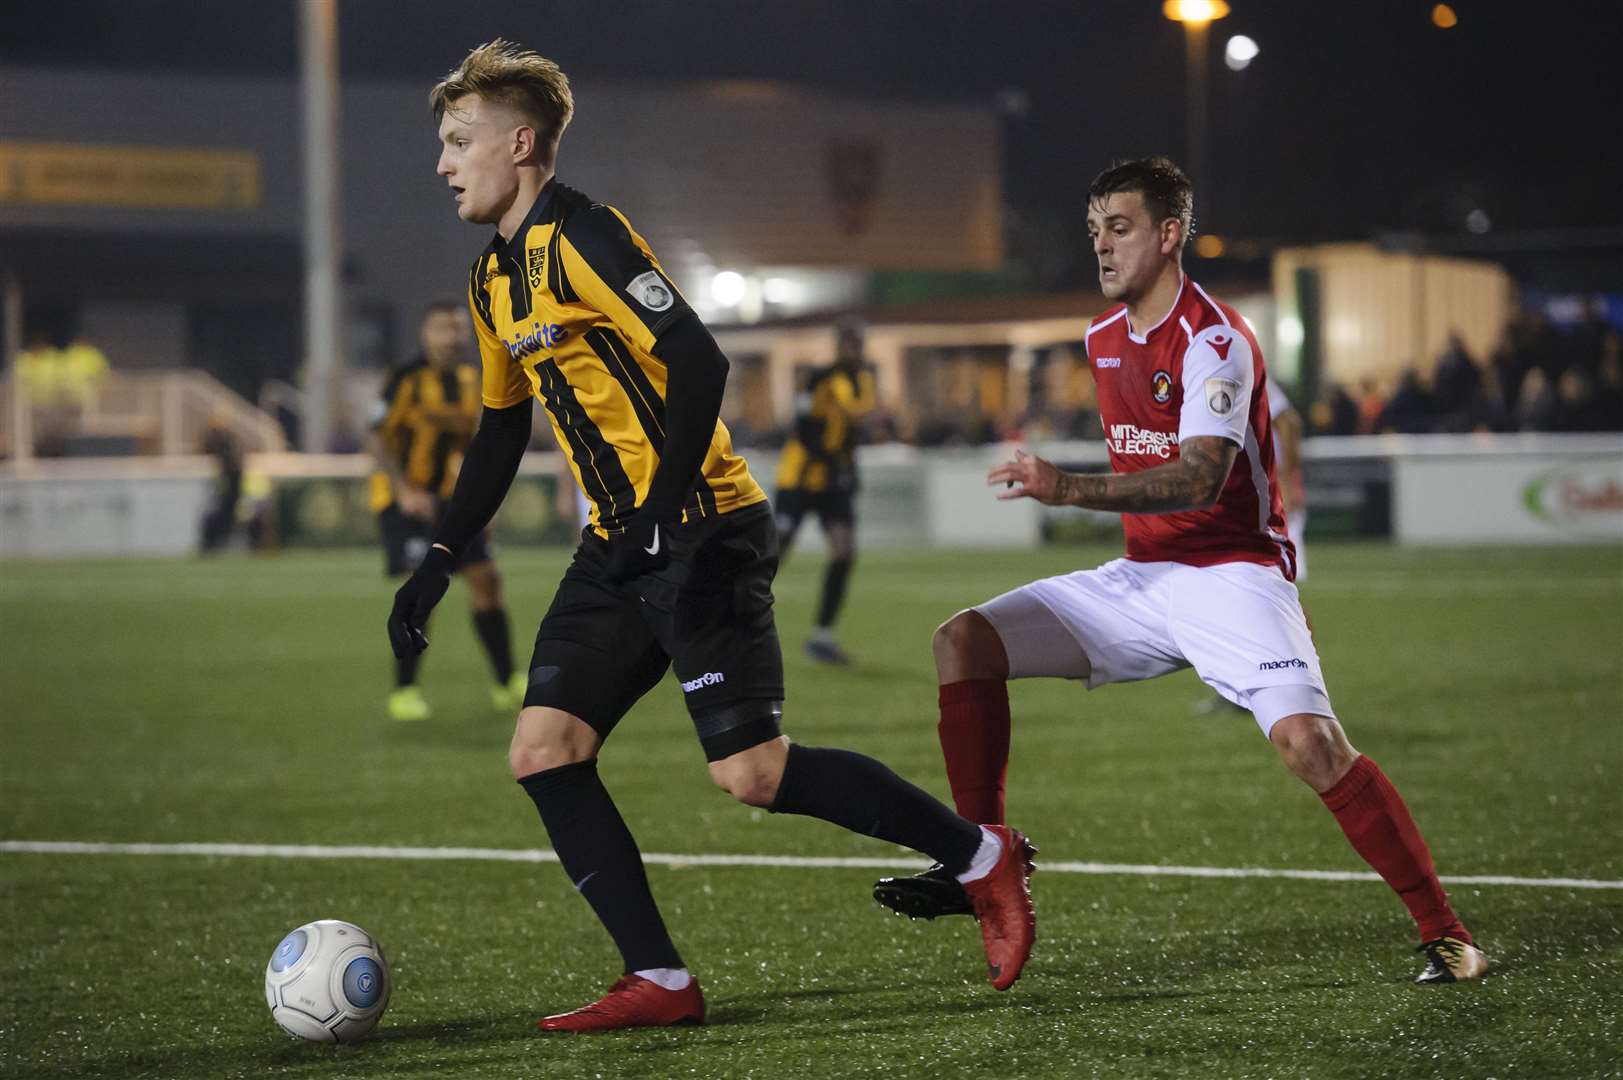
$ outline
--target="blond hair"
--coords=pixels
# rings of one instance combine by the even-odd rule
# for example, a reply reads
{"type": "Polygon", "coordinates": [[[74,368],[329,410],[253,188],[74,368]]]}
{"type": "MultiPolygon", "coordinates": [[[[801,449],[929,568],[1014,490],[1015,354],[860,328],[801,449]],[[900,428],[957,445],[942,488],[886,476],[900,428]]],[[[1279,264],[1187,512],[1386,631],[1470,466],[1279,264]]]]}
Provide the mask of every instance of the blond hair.
{"type": "Polygon", "coordinates": [[[457,99],[470,95],[511,107],[536,124],[538,137],[554,147],[573,116],[573,99],[567,78],[556,63],[512,42],[497,38],[472,50],[455,69],[434,86],[430,94],[430,103],[437,122],[457,99]]]}

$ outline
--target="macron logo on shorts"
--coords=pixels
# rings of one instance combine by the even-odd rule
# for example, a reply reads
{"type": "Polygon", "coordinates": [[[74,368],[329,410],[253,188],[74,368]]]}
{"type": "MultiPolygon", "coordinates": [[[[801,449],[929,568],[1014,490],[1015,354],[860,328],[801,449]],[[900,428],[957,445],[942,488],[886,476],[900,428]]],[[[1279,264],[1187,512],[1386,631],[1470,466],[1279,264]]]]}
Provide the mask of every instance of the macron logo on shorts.
{"type": "Polygon", "coordinates": [[[1299,658],[1289,658],[1291,659],[1261,662],[1258,667],[1258,671],[1264,671],[1286,669],[1308,669],[1309,665],[1299,658]]]}
{"type": "Polygon", "coordinates": [[[706,687],[722,683],[725,679],[724,674],[719,672],[709,672],[681,684],[684,693],[691,693],[706,687]]]}

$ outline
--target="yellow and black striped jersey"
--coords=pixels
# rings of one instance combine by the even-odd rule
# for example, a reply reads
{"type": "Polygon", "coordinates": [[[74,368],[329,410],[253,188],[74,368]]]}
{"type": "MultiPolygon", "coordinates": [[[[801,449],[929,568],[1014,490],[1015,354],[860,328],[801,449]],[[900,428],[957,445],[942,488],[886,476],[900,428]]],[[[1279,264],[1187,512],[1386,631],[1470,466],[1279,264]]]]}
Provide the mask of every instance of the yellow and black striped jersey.
{"type": "MultiPolygon", "coordinates": [[[[438,370],[422,359],[392,371],[373,409],[372,426],[382,443],[384,453],[396,464],[404,481],[442,499],[451,495],[462,458],[480,414],[480,374],[472,364],[458,364],[438,370]]],[[[389,475],[380,469],[372,474],[369,502],[374,513],[393,503],[395,495],[389,475]]]]}
{"type": "Polygon", "coordinates": [[[835,365],[815,372],[806,388],[797,397],[794,435],[783,449],[777,474],[778,490],[799,490],[815,493],[836,489],[855,488],[854,452],[859,436],[858,420],[876,406],[875,382],[872,370],[835,365]]]}
{"type": "MultiPolygon", "coordinates": [[[[535,396],[541,399],[575,476],[592,505],[591,525],[603,537],[617,531],[646,496],[664,445],[666,367],[652,352],[661,332],[692,312],[643,240],[615,208],[597,203],[552,180],[509,242],[497,236],[473,265],[469,294],[483,362],[483,401],[490,408],[506,408],[535,396]]],[[[684,518],[722,514],[766,499],[742,458],[733,452],[729,430],[718,421],[694,491],[684,506],[684,518]]]]}

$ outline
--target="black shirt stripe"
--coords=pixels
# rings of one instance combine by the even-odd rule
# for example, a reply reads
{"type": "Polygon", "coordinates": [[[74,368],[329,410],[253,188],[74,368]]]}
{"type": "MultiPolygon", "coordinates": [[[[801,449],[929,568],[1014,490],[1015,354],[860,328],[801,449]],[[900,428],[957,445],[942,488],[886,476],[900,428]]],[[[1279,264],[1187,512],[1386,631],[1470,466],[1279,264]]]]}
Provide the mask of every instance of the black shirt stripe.
{"type": "Polygon", "coordinates": [[[549,289],[560,303],[579,303],[579,296],[570,283],[568,277],[563,268],[558,248],[563,226],[561,221],[549,238],[546,258],[549,289]]]}
{"type": "Polygon", "coordinates": [[[545,406],[570,443],[572,456],[577,465],[586,494],[598,505],[600,527],[611,532],[620,529],[625,519],[635,508],[635,488],[625,472],[618,455],[589,416],[554,360],[549,359],[536,365],[535,369],[542,382],[545,406]]]}
{"type": "MultiPolygon", "coordinates": [[[[620,383],[629,398],[640,423],[656,454],[663,455],[666,422],[664,401],[619,335],[601,328],[595,328],[584,335],[607,369],[620,383]]],[[[714,493],[701,471],[695,478],[695,490],[683,507],[698,516],[708,516],[716,513],[716,502],[714,493]]]]}
{"type": "MultiPolygon", "coordinates": [[[[524,268],[514,259],[501,254],[504,273],[507,280],[512,316],[515,321],[528,318],[531,312],[531,297],[524,268]]],[[[523,254],[521,250],[517,260],[522,260],[523,254]]]]}
{"type": "Polygon", "coordinates": [[[602,328],[594,328],[583,335],[607,370],[621,385],[631,403],[646,436],[657,453],[662,454],[665,436],[664,403],[634,358],[616,335],[602,328]]]}
{"type": "Polygon", "coordinates": [[[488,294],[484,284],[484,270],[489,256],[481,256],[474,264],[470,273],[470,291],[476,314],[493,334],[497,332],[488,294]]]}

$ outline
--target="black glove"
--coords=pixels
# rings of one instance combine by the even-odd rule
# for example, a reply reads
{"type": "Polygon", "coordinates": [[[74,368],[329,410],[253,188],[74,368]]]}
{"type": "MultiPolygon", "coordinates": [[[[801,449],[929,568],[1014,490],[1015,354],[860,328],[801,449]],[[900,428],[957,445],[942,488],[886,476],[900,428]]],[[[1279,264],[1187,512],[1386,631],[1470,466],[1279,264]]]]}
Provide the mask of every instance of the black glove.
{"type": "Polygon", "coordinates": [[[429,644],[423,629],[431,612],[448,588],[450,576],[457,566],[457,559],[442,547],[431,546],[420,564],[407,581],[397,590],[387,625],[390,644],[397,659],[422,653],[429,644]]]}
{"type": "Polygon", "coordinates": [[[609,538],[609,556],[604,575],[609,584],[621,584],[643,575],[657,572],[665,568],[671,560],[669,527],[643,509],[632,514],[626,521],[624,531],[609,538]]]}

